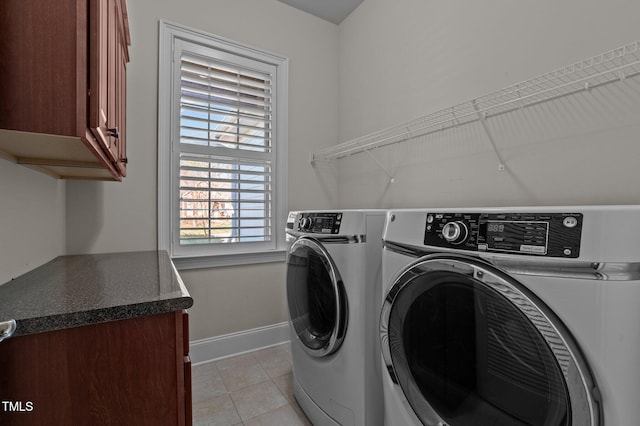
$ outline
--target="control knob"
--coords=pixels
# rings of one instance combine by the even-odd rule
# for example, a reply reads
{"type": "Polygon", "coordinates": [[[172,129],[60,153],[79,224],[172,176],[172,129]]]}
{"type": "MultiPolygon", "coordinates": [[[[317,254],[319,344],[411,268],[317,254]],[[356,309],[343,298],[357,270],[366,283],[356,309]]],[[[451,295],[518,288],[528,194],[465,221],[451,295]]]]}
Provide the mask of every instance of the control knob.
{"type": "Polygon", "coordinates": [[[311,230],[312,224],[312,219],[308,217],[305,217],[301,218],[299,223],[300,229],[304,231],[308,231],[311,230]]]}
{"type": "Polygon", "coordinates": [[[443,238],[448,242],[452,244],[457,245],[465,242],[468,236],[468,229],[466,225],[463,221],[455,221],[453,222],[448,222],[443,226],[442,231],[443,238]]]}

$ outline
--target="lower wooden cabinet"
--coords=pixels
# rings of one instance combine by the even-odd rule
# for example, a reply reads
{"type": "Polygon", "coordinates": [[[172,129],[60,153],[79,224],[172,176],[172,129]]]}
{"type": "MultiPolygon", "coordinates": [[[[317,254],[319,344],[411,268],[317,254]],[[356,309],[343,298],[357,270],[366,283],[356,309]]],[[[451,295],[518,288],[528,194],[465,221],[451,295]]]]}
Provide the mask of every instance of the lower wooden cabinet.
{"type": "Polygon", "coordinates": [[[188,315],[184,312],[172,312],[163,314],[134,318],[11,338],[0,343],[0,425],[168,425],[191,426],[191,368],[188,350],[188,315]]]}

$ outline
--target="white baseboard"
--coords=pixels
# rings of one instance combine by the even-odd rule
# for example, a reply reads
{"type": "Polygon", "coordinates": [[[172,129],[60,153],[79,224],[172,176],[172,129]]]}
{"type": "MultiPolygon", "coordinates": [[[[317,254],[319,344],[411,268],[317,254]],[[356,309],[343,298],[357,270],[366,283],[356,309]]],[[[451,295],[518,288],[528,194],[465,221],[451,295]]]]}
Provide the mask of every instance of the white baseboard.
{"type": "Polygon", "coordinates": [[[290,340],[289,327],[288,321],[282,323],[209,338],[192,341],[190,343],[190,357],[193,365],[204,363],[227,357],[234,355],[284,343],[290,340]]]}

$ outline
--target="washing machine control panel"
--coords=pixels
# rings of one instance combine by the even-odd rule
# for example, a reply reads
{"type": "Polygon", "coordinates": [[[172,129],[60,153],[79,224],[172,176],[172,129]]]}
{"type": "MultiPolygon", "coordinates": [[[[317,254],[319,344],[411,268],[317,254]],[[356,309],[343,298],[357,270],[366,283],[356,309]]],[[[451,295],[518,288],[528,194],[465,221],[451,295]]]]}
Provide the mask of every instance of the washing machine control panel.
{"type": "Polygon", "coordinates": [[[340,229],[340,225],[342,221],[342,213],[326,213],[301,213],[298,218],[296,223],[294,223],[294,230],[296,231],[308,233],[333,234],[338,234],[340,229]]]}
{"type": "Polygon", "coordinates": [[[426,218],[424,244],[428,246],[453,248],[472,251],[505,253],[568,258],[575,258],[579,256],[583,216],[579,213],[467,213],[445,212],[428,212],[426,218]]]}

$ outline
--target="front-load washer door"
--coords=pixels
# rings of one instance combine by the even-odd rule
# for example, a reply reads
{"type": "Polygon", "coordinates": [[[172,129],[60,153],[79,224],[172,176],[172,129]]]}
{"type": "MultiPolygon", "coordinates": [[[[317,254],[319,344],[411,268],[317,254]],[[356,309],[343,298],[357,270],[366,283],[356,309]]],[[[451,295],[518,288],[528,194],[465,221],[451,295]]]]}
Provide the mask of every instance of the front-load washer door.
{"type": "Polygon", "coordinates": [[[380,325],[383,357],[400,398],[405,398],[423,424],[431,426],[525,425],[530,426],[592,426],[600,424],[600,411],[594,382],[575,342],[556,316],[534,295],[519,282],[491,265],[474,258],[451,255],[430,255],[417,260],[402,271],[387,294],[383,306],[380,325]]]}
{"type": "Polygon", "coordinates": [[[291,326],[306,352],[315,357],[327,356],[338,350],[346,334],[348,311],[346,294],[343,282],[332,258],[320,242],[312,238],[302,237],[295,241],[290,248],[287,260],[287,296],[291,326]]]}

